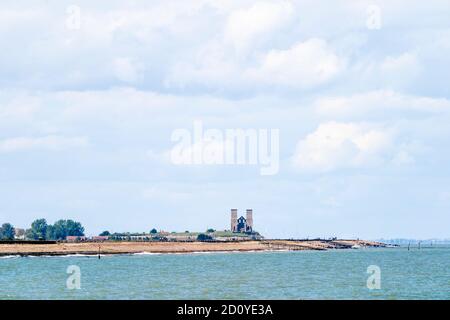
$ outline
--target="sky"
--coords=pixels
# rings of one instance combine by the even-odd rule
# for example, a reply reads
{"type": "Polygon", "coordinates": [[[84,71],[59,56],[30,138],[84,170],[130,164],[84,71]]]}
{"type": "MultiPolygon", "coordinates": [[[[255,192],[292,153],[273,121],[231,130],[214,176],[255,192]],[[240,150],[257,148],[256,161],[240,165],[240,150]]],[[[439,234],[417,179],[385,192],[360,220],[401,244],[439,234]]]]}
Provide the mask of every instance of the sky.
{"type": "Polygon", "coordinates": [[[207,228],[226,229],[230,227],[230,208],[237,208],[242,216],[248,207],[254,211],[254,228],[266,237],[289,238],[316,237],[377,238],[450,238],[450,4],[444,0],[299,1],[193,0],[155,1],[16,1],[2,1],[0,12],[0,223],[7,222],[25,229],[36,218],[46,218],[50,224],[61,218],[81,221],[90,236],[105,230],[140,232],[155,228],[168,231],[203,231],[207,228]],[[226,129],[279,130],[279,170],[274,174],[262,175],[258,165],[246,164],[174,164],[170,155],[174,147],[173,134],[178,128],[194,132],[195,123],[223,133],[226,129]]]}

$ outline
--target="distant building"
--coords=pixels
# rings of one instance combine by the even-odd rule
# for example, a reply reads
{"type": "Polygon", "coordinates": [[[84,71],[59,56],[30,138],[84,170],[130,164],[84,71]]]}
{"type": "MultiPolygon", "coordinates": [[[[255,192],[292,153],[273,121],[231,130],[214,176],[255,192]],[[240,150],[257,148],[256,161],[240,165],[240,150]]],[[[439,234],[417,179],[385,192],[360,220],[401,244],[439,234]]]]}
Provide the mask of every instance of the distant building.
{"type": "Polygon", "coordinates": [[[167,240],[172,241],[194,241],[197,239],[197,235],[185,234],[170,234],[166,236],[167,240]]]}
{"type": "Polygon", "coordinates": [[[111,237],[116,240],[129,241],[147,241],[151,240],[152,236],[149,234],[141,233],[143,234],[115,234],[111,237]]]}
{"type": "Polygon", "coordinates": [[[66,239],[67,242],[75,242],[86,241],[87,239],[87,237],[83,236],[67,236],[66,239]]]}
{"type": "Polygon", "coordinates": [[[89,239],[96,242],[101,242],[109,240],[109,236],[94,236],[89,239]]]}
{"type": "Polygon", "coordinates": [[[15,233],[15,239],[18,240],[25,240],[26,236],[26,233],[24,229],[18,228],[16,228],[14,229],[15,233]]]}
{"type": "Polygon", "coordinates": [[[238,218],[237,217],[237,209],[231,209],[231,231],[237,233],[252,233],[253,231],[253,213],[252,209],[247,209],[246,212],[246,219],[242,216],[238,218]]]}

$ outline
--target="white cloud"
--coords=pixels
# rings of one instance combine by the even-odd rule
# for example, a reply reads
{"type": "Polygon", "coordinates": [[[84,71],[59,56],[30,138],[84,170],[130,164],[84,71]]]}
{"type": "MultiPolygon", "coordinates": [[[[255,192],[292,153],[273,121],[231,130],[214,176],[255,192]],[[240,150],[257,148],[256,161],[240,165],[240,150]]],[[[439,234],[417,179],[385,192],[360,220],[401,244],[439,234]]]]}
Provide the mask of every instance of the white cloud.
{"type": "Polygon", "coordinates": [[[273,91],[286,86],[296,89],[311,88],[326,83],[340,74],[343,80],[332,84],[344,89],[357,85],[369,90],[386,87],[396,90],[417,86],[433,92],[446,93],[445,84],[432,77],[440,65],[448,65],[447,18],[449,9],[443,3],[435,3],[431,6],[408,4],[408,12],[414,11],[414,16],[405,15],[403,8],[405,4],[379,3],[383,13],[383,25],[376,35],[365,27],[366,3],[339,4],[335,6],[307,1],[206,1],[186,1],[156,2],[125,5],[118,2],[112,3],[108,10],[94,3],[81,3],[81,28],[76,30],[66,28],[67,14],[64,7],[43,7],[38,4],[25,8],[18,2],[6,4],[0,13],[0,32],[6,47],[0,55],[0,67],[4,76],[1,84],[5,86],[65,90],[106,89],[127,83],[146,90],[163,91],[184,89],[189,93],[203,91],[223,95],[233,95],[238,91],[249,95],[261,91],[273,91]],[[431,12],[433,7],[438,8],[439,14],[434,16],[433,26],[416,32],[425,22],[416,18],[422,11],[431,12]],[[404,25],[413,23],[413,28],[391,30],[396,24],[404,25]],[[428,76],[426,80],[427,86],[416,84],[424,74],[428,76]],[[26,52],[34,52],[31,64],[26,52]],[[348,39],[365,39],[356,44],[348,39]]]}
{"type": "Polygon", "coordinates": [[[0,11],[0,21],[2,22],[0,25],[0,31],[6,30],[9,28],[14,28],[22,25],[31,21],[40,19],[45,18],[45,12],[40,9],[28,9],[22,8],[21,10],[13,9],[3,8],[0,11]]]}
{"type": "Polygon", "coordinates": [[[167,201],[171,202],[175,201],[175,202],[179,201],[183,202],[187,201],[192,198],[192,193],[184,191],[179,191],[164,189],[160,186],[156,186],[154,187],[150,187],[146,188],[142,191],[142,195],[144,199],[149,199],[155,201],[167,201]]]}
{"type": "Polygon", "coordinates": [[[220,43],[210,44],[199,53],[197,64],[183,62],[176,65],[166,80],[168,86],[176,85],[181,87],[185,85],[200,84],[209,87],[223,87],[230,89],[251,91],[260,88],[272,90],[276,87],[283,87],[301,89],[309,89],[323,84],[333,79],[345,68],[345,61],[335,53],[325,40],[313,38],[296,44],[286,50],[271,50],[250,61],[240,62],[227,56],[220,43]]]}
{"type": "Polygon", "coordinates": [[[29,119],[39,110],[40,106],[40,98],[29,94],[25,94],[16,92],[8,94],[3,90],[0,94],[0,122],[5,124],[9,123],[13,120],[18,120],[29,119]]]}
{"type": "Polygon", "coordinates": [[[155,163],[163,164],[166,163],[170,163],[170,152],[168,151],[163,151],[159,152],[152,149],[150,149],[146,151],[146,157],[150,160],[155,163]]]}
{"type": "Polygon", "coordinates": [[[88,139],[85,137],[74,137],[52,136],[46,136],[44,137],[21,137],[11,138],[0,141],[0,152],[6,153],[13,152],[23,151],[38,150],[60,150],[73,148],[84,147],[88,145],[88,139]]]}
{"type": "Polygon", "coordinates": [[[415,81],[419,76],[421,72],[421,65],[418,57],[416,53],[408,52],[395,56],[388,56],[383,59],[378,66],[379,70],[375,73],[378,73],[380,78],[380,83],[383,83],[385,86],[398,88],[405,88],[415,81]]]}
{"type": "Polygon", "coordinates": [[[116,58],[113,63],[113,66],[116,77],[120,80],[126,82],[132,83],[137,81],[140,77],[138,66],[129,58],[116,58]]]}
{"type": "Polygon", "coordinates": [[[349,119],[361,118],[366,119],[373,117],[386,117],[387,113],[391,116],[397,112],[402,112],[402,117],[411,116],[418,112],[432,114],[438,114],[444,112],[450,112],[450,100],[443,98],[435,98],[407,95],[402,94],[391,90],[379,90],[345,96],[326,98],[321,98],[315,101],[314,106],[317,113],[321,116],[329,118],[334,118],[339,117],[349,119]]]}
{"type": "Polygon", "coordinates": [[[296,44],[289,49],[285,50],[272,50],[265,55],[259,68],[248,70],[246,74],[249,79],[256,81],[260,83],[275,85],[284,85],[290,87],[310,88],[314,86],[322,84],[330,80],[338,74],[344,66],[344,61],[338,57],[324,40],[314,38],[296,44]]]}
{"type": "Polygon", "coordinates": [[[170,68],[164,82],[167,88],[176,87],[181,88],[198,85],[215,88],[220,87],[232,88],[242,84],[241,73],[242,73],[241,66],[224,47],[223,43],[214,39],[196,51],[194,58],[190,58],[183,57],[181,61],[174,63],[170,68]]]}
{"type": "MultiPolygon", "coordinates": [[[[394,132],[389,129],[372,125],[357,123],[348,123],[328,122],[320,124],[316,130],[298,143],[292,162],[297,169],[304,171],[315,171],[324,172],[342,168],[352,168],[376,166],[390,160],[396,153],[394,146],[394,132]]],[[[407,157],[404,153],[402,157],[407,157]]]]}
{"type": "Polygon", "coordinates": [[[381,71],[389,76],[395,73],[402,73],[406,72],[410,75],[417,72],[418,64],[417,56],[412,53],[408,52],[397,56],[389,56],[384,59],[381,64],[381,71]]]}
{"type": "Polygon", "coordinates": [[[294,9],[291,3],[286,1],[277,1],[275,2],[258,2],[248,8],[244,8],[236,10],[230,14],[226,23],[224,32],[225,42],[231,43],[237,52],[247,51],[255,40],[260,37],[266,37],[276,30],[287,24],[293,15],[294,9]]]}
{"type": "Polygon", "coordinates": [[[405,150],[400,150],[394,157],[392,160],[393,164],[399,165],[412,164],[416,161],[415,160],[413,156],[405,150]]]}

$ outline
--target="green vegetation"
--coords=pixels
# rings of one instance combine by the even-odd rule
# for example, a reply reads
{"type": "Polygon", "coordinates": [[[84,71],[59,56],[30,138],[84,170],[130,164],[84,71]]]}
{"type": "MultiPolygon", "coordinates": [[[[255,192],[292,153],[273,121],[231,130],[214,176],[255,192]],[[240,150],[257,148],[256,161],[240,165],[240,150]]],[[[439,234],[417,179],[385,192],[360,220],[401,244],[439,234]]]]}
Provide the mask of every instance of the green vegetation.
{"type": "Polygon", "coordinates": [[[197,241],[205,241],[212,240],[214,239],[210,236],[206,234],[199,234],[197,237],[197,241]]]}
{"type": "Polygon", "coordinates": [[[71,220],[59,220],[53,225],[48,225],[46,219],[38,219],[33,222],[30,229],[27,230],[26,235],[27,238],[33,240],[64,240],[68,236],[84,236],[84,227],[78,222],[71,220]]]}
{"type": "Polygon", "coordinates": [[[182,236],[186,237],[188,236],[192,237],[196,237],[202,232],[191,232],[187,231],[185,232],[172,232],[171,235],[178,236],[182,236]]]}
{"type": "Polygon", "coordinates": [[[59,220],[52,226],[48,226],[47,231],[47,235],[46,240],[65,240],[67,236],[84,236],[84,229],[80,223],[72,220],[59,220]]]}
{"type": "Polygon", "coordinates": [[[208,228],[206,232],[211,233],[215,232],[215,230],[211,228],[209,228],[209,230],[208,228]]]}
{"type": "Polygon", "coordinates": [[[214,234],[214,236],[219,237],[247,237],[249,236],[243,233],[234,233],[231,231],[215,231],[214,234]]]}
{"type": "Polygon", "coordinates": [[[37,219],[32,223],[31,228],[26,231],[26,237],[31,240],[45,240],[47,237],[47,233],[48,225],[46,220],[44,219],[37,219]]]}
{"type": "Polygon", "coordinates": [[[9,223],[4,223],[0,228],[0,240],[13,240],[15,236],[15,231],[13,226],[9,223]]]}
{"type": "Polygon", "coordinates": [[[109,236],[112,234],[108,231],[103,231],[103,232],[98,235],[100,236],[109,236]]]}
{"type": "Polygon", "coordinates": [[[150,231],[151,234],[155,234],[159,232],[154,228],[150,231]]]}

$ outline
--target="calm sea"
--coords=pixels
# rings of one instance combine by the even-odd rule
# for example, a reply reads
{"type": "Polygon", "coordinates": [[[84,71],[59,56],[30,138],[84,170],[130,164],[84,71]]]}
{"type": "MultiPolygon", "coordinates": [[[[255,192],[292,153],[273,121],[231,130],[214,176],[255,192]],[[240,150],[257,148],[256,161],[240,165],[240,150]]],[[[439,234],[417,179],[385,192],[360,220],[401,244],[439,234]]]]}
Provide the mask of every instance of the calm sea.
{"type": "MultiPolygon", "coordinates": [[[[409,251],[405,248],[316,251],[278,252],[169,254],[106,256],[101,258],[81,256],[55,257],[0,257],[0,299],[450,299],[450,247],[413,248],[409,251]],[[72,290],[67,289],[68,266],[79,266],[81,288],[72,290]],[[369,289],[366,282],[371,275],[367,272],[369,266],[378,266],[380,271],[379,278],[380,289],[369,289]]],[[[76,280],[68,282],[76,285],[76,280]]]]}

